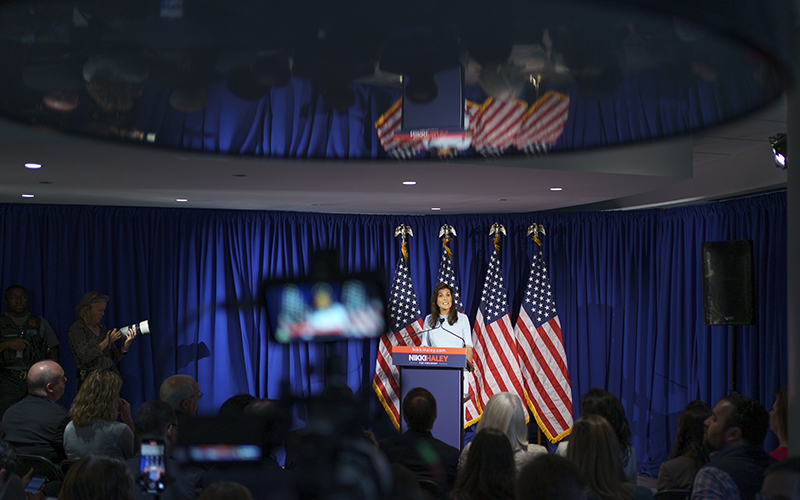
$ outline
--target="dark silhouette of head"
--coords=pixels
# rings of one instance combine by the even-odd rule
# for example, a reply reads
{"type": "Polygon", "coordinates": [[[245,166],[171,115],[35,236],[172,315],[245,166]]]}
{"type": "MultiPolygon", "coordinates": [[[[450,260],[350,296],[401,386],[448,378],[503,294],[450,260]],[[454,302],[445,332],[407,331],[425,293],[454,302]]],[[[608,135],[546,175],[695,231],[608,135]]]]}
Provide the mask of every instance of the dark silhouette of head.
{"type": "Polygon", "coordinates": [[[504,433],[494,429],[484,429],[479,431],[469,448],[466,464],[459,472],[453,497],[464,500],[474,500],[490,498],[514,498],[514,493],[516,469],[512,447],[504,433]]]}
{"type": "Polygon", "coordinates": [[[414,388],[409,391],[403,401],[403,416],[409,429],[418,432],[427,432],[432,428],[437,416],[437,412],[436,401],[433,395],[427,389],[421,388],[414,388]]]}
{"type": "Polygon", "coordinates": [[[584,485],[580,471],[576,465],[566,458],[553,454],[545,454],[535,458],[520,471],[517,482],[517,500],[582,500],[584,496],[584,485]]]}
{"type": "Polygon", "coordinates": [[[673,458],[686,456],[694,460],[697,468],[707,461],[708,450],[703,442],[704,428],[704,422],[711,414],[711,408],[703,401],[697,400],[688,404],[679,419],[678,428],[675,442],[672,453],[673,458]]]}
{"type": "Polygon", "coordinates": [[[407,82],[405,85],[405,97],[411,101],[420,104],[424,104],[433,101],[438,95],[438,87],[433,77],[433,74],[419,73],[421,74],[413,74],[405,76],[407,82]]]}

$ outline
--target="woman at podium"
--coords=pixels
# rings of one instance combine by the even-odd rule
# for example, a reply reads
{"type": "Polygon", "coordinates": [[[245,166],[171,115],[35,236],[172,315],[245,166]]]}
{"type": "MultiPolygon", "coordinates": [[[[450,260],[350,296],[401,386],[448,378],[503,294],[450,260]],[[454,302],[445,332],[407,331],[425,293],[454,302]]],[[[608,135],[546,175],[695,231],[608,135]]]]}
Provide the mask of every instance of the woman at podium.
{"type": "Polygon", "coordinates": [[[468,364],[472,367],[473,351],[469,320],[465,314],[458,312],[454,304],[454,292],[451,286],[444,283],[439,283],[434,288],[431,298],[431,314],[425,318],[425,331],[421,338],[423,346],[436,347],[465,347],[468,364]]]}

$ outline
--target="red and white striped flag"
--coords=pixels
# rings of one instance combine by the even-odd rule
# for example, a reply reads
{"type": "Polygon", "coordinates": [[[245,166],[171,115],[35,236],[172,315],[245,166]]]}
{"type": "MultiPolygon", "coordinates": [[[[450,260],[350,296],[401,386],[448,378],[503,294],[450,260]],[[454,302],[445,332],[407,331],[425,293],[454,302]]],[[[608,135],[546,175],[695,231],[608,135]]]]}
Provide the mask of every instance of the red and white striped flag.
{"type": "Polygon", "coordinates": [[[389,324],[391,331],[384,334],[380,339],[375,373],[373,381],[373,388],[396,428],[400,430],[400,399],[399,370],[393,365],[391,352],[392,346],[417,346],[421,344],[419,332],[423,330],[422,319],[405,257],[401,255],[397,263],[391,289],[389,301],[389,324]]]}
{"type": "Polygon", "coordinates": [[[475,375],[477,393],[465,406],[465,417],[469,425],[479,419],[479,414],[493,395],[502,392],[511,392],[516,394],[524,401],[523,382],[517,352],[517,344],[511,324],[507,297],[497,247],[491,257],[483,289],[481,301],[473,328],[473,357],[476,370],[475,375]],[[476,399],[477,407],[472,402],[476,399]]]}
{"type": "Polygon", "coordinates": [[[550,283],[540,247],[538,239],[524,298],[515,329],[518,345],[519,358],[522,366],[528,405],[543,432],[551,442],[559,441],[570,433],[573,424],[572,403],[572,394],[561,328],[550,283]]]}
{"type": "Polygon", "coordinates": [[[553,147],[563,132],[568,117],[570,101],[569,96],[553,91],[548,91],[529,107],[523,118],[515,142],[516,148],[529,154],[544,153],[553,147]]]}
{"type": "Polygon", "coordinates": [[[513,146],[526,112],[527,106],[524,101],[516,100],[505,102],[495,100],[490,97],[483,104],[476,118],[473,136],[472,145],[476,152],[486,155],[496,155],[513,146]]]}

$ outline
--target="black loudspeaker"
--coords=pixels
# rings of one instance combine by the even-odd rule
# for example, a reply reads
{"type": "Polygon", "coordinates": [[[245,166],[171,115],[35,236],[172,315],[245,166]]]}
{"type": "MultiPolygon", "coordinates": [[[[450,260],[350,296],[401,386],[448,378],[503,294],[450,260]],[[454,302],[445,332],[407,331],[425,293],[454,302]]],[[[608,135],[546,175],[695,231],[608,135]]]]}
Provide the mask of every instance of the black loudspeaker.
{"type": "Polygon", "coordinates": [[[703,269],[704,319],[705,325],[750,325],[755,323],[753,263],[752,240],[738,240],[736,241],[711,241],[702,243],[703,269]]]}

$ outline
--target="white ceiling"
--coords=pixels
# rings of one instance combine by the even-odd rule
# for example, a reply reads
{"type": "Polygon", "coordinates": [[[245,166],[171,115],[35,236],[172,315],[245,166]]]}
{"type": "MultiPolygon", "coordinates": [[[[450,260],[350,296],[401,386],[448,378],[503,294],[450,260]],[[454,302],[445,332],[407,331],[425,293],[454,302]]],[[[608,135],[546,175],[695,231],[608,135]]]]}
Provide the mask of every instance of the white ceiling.
{"type": "Polygon", "coordinates": [[[592,210],[673,206],[786,187],[786,171],[775,168],[767,137],[786,130],[786,104],[785,99],[754,115],[688,138],[589,152],[552,154],[545,157],[443,162],[266,160],[255,158],[211,155],[93,140],[38,130],[0,119],[0,202],[300,211],[304,212],[429,214],[435,206],[445,213],[524,212],[563,209],[592,210]],[[40,170],[24,169],[25,162],[42,163],[40,170]],[[416,186],[403,186],[405,180],[417,180],[416,186]],[[22,198],[22,193],[34,194],[35,198],[22,198]],[[549,188],[558,186],[564,191],[551,192],[549,188]],[[177,203],[176,198],[186,198],[189,202],[177,203]]]}

